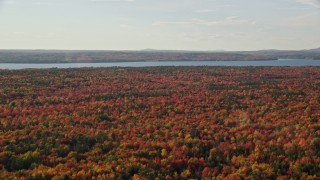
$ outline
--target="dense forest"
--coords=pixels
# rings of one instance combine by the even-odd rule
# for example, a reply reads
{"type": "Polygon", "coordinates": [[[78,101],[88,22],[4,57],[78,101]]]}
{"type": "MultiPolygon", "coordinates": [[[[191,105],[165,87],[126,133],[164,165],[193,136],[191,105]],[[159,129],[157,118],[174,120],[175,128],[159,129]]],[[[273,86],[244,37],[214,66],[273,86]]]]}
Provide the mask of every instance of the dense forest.
{"type": "Polygon", "coordinates": [[[150,61],[241,61],[245,60],[252,61],[286,59],[297,59],[320,60],[320,49],[313,49],[315,50],[293,51],[281,51],[275,50],[253,51],[242,51],[234,52],[224,51],[220,52],[204,51],[201,52],[197,51],[162,51],[158,50],[132,51],[105,51],[65,50],[0,50],[0,63],[92,63],[115,62],[127,62],[150,61]]]}
{"type": "Polygon", "coordinates": [[[0,179],[168,179],[282,179],[320,179],[320,67],[149,67],[147,68],[91,68],[67,69],[0,70],[0,179]]]}

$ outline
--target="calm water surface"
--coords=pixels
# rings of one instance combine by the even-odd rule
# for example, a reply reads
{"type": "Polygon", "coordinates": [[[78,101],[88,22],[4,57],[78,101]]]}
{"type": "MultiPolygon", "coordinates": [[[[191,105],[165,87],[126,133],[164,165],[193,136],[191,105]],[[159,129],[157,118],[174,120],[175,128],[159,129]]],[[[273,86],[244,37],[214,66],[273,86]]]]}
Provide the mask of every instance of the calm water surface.
{"type": "Polygon", "coordinates": [[[174,61],[165,61],[157,62],[159,61],[141,62],[132,62],[110,63],[68,63],[46,64],[22,64],[0,63],[0,69],[15,69],[38,68],[70,68],[93,67],[142,67],[165,66],[320,66],[320,60],[303,60],[283,59],[278,60],[262,61],[174,61]]]}

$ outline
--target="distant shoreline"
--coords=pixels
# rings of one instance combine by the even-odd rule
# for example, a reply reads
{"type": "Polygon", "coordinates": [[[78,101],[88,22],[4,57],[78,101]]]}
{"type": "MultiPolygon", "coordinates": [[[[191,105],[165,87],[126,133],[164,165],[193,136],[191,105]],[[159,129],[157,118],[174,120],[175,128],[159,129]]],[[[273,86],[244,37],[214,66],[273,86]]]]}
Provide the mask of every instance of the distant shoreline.
{"type": "Polygon", "coordinates": [[[271,61],[287,59],[312,60],[320,59],[320,50],[284,51],[276,50],[254,51],[246,51],[206,52],[184,51],[111,51],[85,51],[47,50],[0,50],[0,63],[10,63],[33,64],[46,64],[69,63],[116,63],[139,62],[163,62],[170,61],[174,62],[185,61],[271,61]]]}
{"type": "Polygon", "coordinates": [[[255,62],[264,61],[284,61],[289,60],[287,61],[293,60],[297,60],[316,61],[320,61],[320,59],[306,59],[288,58],[281,58],[277,59],[268,59],[250,60],[143,60],[129,61],[123,60],[107,61],[99,62],[95,61],[91,62],[87,61],[89,62],[35,62],[31,61],[25,62],[0,62],[0,64],[96,64],[107,63],[105,64],[112,63],[126,63],[153,62],[221,62],[240,61],[238,62],[245,61],[250,61],[252,62],[257,61],[255,62]]]}
{"type": "Polygon", "coordinates": [[[290,67],[299,66],[315,66],[320,67],[320,60],[307,60],[299,59],[301,60],[293,59],[283,59],[281,60],[271,60],[259,61],[255,60],[247,61],[152,61],[124,62],[90,63],[0,63],[0,70],[4,70],[6,69],[10,70],[29,69],[45,69],[56,68],[60,69],[69,68],[99,68],[122,67],[133,67],[137,68],[148,67],[192,67],[190,66],[197,67],[220,67],[224,66],[233,67],[246,67],[244,66],[251,67],[273,67],[280,66],[287,67],[292,66],[290,67]]]}
{"type": "Polygon", "coordinates": [[[117,61],[113,61],[95,62],[97,61],[89,62],[34,62],[30,61],[26,62],[0,62],[0,64],[87,64],[110,63],[127,63],[146,62],[211,62],[209,61],[215,62],[222,61],[220,62],[233,61],[270,61],[287,60],[291,60],[289,59],[266,59],[262,60],[145,60],[129,61],[121,60],[117,61]]]}

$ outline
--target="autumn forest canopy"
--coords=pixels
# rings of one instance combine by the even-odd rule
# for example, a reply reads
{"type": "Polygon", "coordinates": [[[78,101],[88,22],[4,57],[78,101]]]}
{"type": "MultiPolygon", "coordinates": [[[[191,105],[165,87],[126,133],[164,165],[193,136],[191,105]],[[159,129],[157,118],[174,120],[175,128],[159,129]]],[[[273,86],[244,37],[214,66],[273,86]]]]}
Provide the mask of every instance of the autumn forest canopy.
{"type": "Polygon", "coordinates": [[[0,70],[0,179],[83,179],[87,178],[106,179],[208,179],[214,178],[248,179],[315,179],[320,177],[320,67],[148,67],[146,68],[103,68],[0,70]]]}

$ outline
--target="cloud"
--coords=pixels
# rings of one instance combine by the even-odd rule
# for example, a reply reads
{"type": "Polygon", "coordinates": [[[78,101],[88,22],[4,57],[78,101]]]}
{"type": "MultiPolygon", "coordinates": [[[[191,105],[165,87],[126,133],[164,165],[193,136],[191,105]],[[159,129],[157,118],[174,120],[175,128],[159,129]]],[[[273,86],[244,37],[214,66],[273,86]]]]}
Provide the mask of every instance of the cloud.
{"type": "Polygon", "coordinates": [[[218,10],[212,9],[200,9],[198,10],[193,11],[196,13],[208,13],[215,12],[218,10]]]}
{"type": "Polygon", "coordinates": [[[307,5],[312,6],[318,8],[320,8],[320,0],[296,0],[296,2],[307,5]]]}
{"type": "Polygon", "coordinates": [[[14,5],[19,3],[15,0],[1,0],[3,1],[0,0],[0,3],[3,2],[3,4],[8,5],[14,5]]]}
{"type": "Polygon", "coordinates": [[[217,21],[212,21],[200,19],[193,19],[182,21],[163,21],[155,22],[151,25],[156,26],[161,26],[174,25],[193,26],[200,26],[198,25],[205,26],[224,26],[243,25],[245,24],[250,25],[254,25],[256,21],[252,21],[247,19],[243,19],[237,16],[232,16],[230,17],[226,17],[225,19],[217,21]]]}
{"type": "Polygon", "coordinates": [[[122,28],[131,28],[133,26],[126,24],[120,24],[119,26],[122,28]]]}
{"type": "Polygon", "coordinates": [[[304,14],[290,17],[284,18],[279,19],[276,23],[278,25],[283,27],[283,26],[291,29],[292,31],[292,28],[301,28],[305,30],[306,28],[309,29],[319,29],[320,27],[316,22],[317,22],[319,18],[318,13],[312,12],[310,13],[304,14]]]}
{"type": "Polygon", "coordinates": [[[134,2],[137,0],[89,0],[92,2],[134,2]]]}

